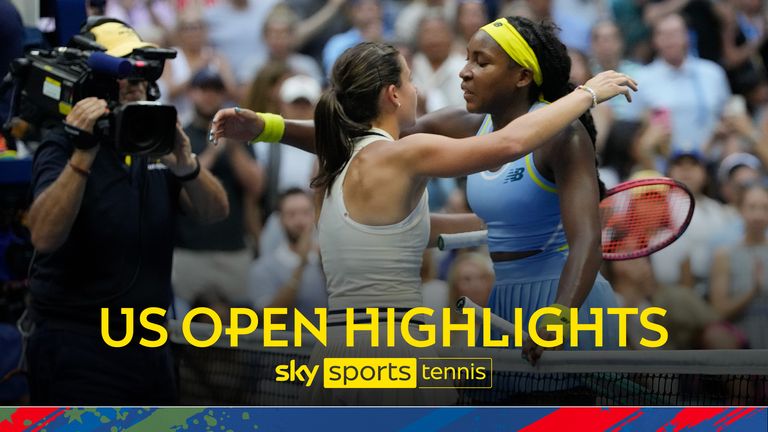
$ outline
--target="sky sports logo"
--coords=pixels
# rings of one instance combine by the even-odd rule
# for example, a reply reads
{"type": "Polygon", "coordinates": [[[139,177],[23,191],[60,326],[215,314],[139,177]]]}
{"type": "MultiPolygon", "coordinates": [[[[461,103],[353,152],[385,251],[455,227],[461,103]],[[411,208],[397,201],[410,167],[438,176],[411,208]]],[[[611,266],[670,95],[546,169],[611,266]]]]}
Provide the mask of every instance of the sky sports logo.
{"type": "MultiPolygon", "coordinates": [[[[434,388],[492,388],[492,358],[325,358],[322,365],[322,384],[324,388],[349,388],[372,389],[394,388],[401,389],[434,388]]],[[[320,365],[310,365],[298,364],[294,359],[288,364],[279,365],[275,369],[277,382],[301,382],[308,388],[317,381],[320,365]]]]}

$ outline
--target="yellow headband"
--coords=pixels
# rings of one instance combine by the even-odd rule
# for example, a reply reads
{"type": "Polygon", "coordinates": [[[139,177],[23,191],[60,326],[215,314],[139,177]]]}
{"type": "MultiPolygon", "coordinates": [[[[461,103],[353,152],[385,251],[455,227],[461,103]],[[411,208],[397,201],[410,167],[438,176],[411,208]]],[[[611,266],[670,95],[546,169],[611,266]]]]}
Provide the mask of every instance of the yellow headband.
{"type": "Polygon", "coordinates": [[[541,71],[537,57],[528,43],[512,25],[508,22],[506,18],[499,19],[480,28],[491,36],[510,57],[513,60],[520,65],[533,71],[535,84],[541,86],[543,79],[541,71]]]}

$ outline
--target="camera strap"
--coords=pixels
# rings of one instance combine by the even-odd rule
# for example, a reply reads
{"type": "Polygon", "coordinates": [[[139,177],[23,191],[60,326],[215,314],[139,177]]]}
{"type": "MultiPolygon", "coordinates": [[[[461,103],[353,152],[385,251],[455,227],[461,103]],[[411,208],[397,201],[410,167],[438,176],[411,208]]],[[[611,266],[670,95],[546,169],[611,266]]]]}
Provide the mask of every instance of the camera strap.
{"type": "Polygon", "coordinates": [[[91,149],[98,145],[99,141],[93,134],[66,123],[64,123],[64,129],[73,144],[75,148],[83,150],[91,149]]]}

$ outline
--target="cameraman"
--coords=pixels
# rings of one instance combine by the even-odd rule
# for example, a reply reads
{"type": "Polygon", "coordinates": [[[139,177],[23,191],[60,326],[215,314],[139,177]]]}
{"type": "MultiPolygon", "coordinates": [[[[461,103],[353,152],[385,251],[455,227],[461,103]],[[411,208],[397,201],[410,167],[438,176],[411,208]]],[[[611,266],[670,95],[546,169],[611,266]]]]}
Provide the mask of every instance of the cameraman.
{"type": "MultiPolygon", "coordinates": [[[[174,150],[159,161],[119,154],[111,145],[97,141],[91,134],[77,139],[60,128],[47,132],[34,157],[32,187],[34,198],[28,220],[36,255],[31,272],[31,300],[29,314],[35,326],[27,351],[32,404],[39,405],[161,405],[176,403],[178,396],[169,344],[156,348],[143,348],[137,343],[143,337],[153,341],[158,339],[158,333],[146,331],[139,323],[139,313],[149,307],[168,308],[172,301],[171,276],[175,223],[180,212],[206,222],[219,221],[229,214],[226,192],[207,169],[201,167],[191,149],[189,140],[177,123],[174,150]],[[107,333],[114,341],[124,339],[128,319],[133,321],[131,343],[123,348],[110,348],[101,336],[107,333]],[[109,308],[109,326],[102,327],[101,308],[109,308]],[[133,308],[133,316],[122,315],[121,308],[133,308]]],[[[131,28],[120,23],[119,29],[115,25],[85,30],[113,56],[128,56],[134,49],[147,46],[131,28]]],[[[99,118],[108,114],[107,101],[87,97],[75,104],[64,123],[90,134],[99,118]]],[[[119,104],[146,100],[149,82],[119,80],[119,104]]]]}

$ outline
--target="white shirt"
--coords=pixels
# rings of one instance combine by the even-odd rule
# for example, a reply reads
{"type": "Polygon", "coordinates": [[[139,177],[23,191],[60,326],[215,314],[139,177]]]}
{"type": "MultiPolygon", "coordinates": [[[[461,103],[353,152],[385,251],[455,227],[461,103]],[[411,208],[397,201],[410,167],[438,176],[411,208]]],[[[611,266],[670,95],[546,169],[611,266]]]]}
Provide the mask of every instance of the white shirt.
{"type": "Polygon", "coordinates": [[[552,16],[553,20],[561,29],[558,35],[559,39],[569,48],[576,49],[586,54],[590,52],[590,33],[593,26],[601,19],[611,18],[607,7],[609,3],[598,0],[554,0],[552,7],[552,16]]]}
{"type": "MultiPolygon", "coordinates": [[[[258,308],[268,307],[274,300],[278,293],[289,281],[293,273],[300,263],[300,257],[291,250],[286,242],[270,252],[265,254],[253,263],[249,271],[248,289],[251,302],[258,308]]],[[[327,303],[327,295],[325,289],[325,280],[317,253],[311,253],[308,257],[308,261],[303,273],[297,294],[295,307],[307,317],[314,317],[314,307],[325,307],[327,303]]]]}
{"type": "Polygon", "coordinates": [[[244,62],[253,56],[259,58],[266,57],[267,49],[263,37],[263,29],[267,16],[280,0],[249,0],[248,6],[243,10],[234,9],[229,1],[220,1],[214,6],[206,10],[204,18],[208,26],[208,36],[211,43],[228,61],[238,81],[244,83],[251,79],[244,67],[244,62]]]}
{"type": "Polygon", "coordinates": [[[428,112],[432,112],[448,106],[464,106],[465,102],[461,88],[461,80],[459,73],[466,63],[465,59],[457,53],[452,53],[435,71],[425,55],[421,53],[413,55],[412,66],[413,81],[420,93],[425,94],[428,112]]]}
{"type": "Polygon", "coordinates": [[[696,200],[694,213],[689,227],[681,237],[669,246],[651,255],[652,266],[657,280],[661,285],[671,285],[679,283],[681,266],[686,259],[691,258],[691,268],[693,275],[702,278],[708,277],[711,260],[713,251],[710,246],[714,236],[723,229],[729,225],[730,219],[722,204],[710,198],[700,195],[696,200]]]}
{"type": "MultiPolygon", "coordinates": [[[[420,22],[429,11],[430,7],[424,2],[416,1],[412,1],[400,11],[395,22],[395,34],[397,39],[411,43],[417,39],[420,22]]],[[[455,22],[457,8],[458,4],[458,0],[445,0],[443,6],[432,7],[439,10],[449,23],[455,22]]]]}
{"type": "Polygon", "coordinates": [[[672,149],[686,151],[697,150],[701,151],[711,136],[720,118],[722,110],[731,94],[726,75],[722,67],[711,61],[692,57],[688,57],[680,68],[675,68],[663,60],[658,59],[646,66],[639,69],[636,79],[643,89],[633,94],[633,103],[629,105],[637,119],[653,109],[666,109],[670,111],[672,130],[672,149]]]}
{"type": "MultiPolygon", "coordinates": [[[[315,167],[316,156],[312,154],[291,146],[280,144],[280,163],[277,189],[278,193],[294,187],[298,187],[308,191],[310,190],[310,185],[315,167]]],[[[270,143],[260,142],[255,144],[255,151],[257,159],[265,165],[269,163],[270,157],[270,143]]]]}

